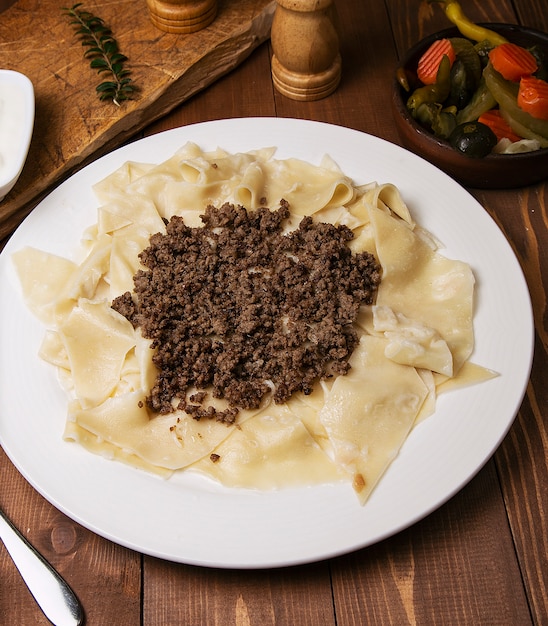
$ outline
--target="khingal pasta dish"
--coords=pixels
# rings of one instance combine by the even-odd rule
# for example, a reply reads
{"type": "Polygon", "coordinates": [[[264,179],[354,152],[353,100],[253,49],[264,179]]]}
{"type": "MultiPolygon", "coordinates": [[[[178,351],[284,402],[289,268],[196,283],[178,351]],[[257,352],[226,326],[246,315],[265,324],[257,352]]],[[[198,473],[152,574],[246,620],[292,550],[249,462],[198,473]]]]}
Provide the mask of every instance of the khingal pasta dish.
{"type": "Polygon", "coordinates": [[[496,374],[468,361],[473,349],[474,276],[468,263],[443,257],[437,239],[415,223],[398,189],[393,184],[356,184],[327,156],[318,166],[298,159],[276,159],[273,147],[233,155],[221,149],[206,152],[191,142],[161,164],[126,163],[94,186],[98,202],[96,223],[85,231],[73,260],[32,248],[21,249],[12,255],[26,303],[46,328],[39,356],[56,368],[68,398],[64,438],[105,457],[168,477],[175,471],[196,471],[228,487],[268,489],[346,481],[364,503],[416,424],[434,413],[439,393],[488,379],[496,374]]]}

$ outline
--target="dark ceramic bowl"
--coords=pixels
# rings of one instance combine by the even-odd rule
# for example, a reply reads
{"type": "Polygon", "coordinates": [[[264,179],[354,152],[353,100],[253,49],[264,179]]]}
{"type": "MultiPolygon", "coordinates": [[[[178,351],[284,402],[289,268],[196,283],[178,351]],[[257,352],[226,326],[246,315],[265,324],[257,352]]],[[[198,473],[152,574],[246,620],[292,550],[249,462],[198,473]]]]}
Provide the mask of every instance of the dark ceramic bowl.
{"type": "MultiPolygon", "coordinates": [[[[450,175],[462,184],[469,187],[490,189],[513,188],[536,183],[548,178],[548,147],[532,152],[508,155],[500,154],[492,154],[482,158],[470,158],[452,148],[447,141],[437,138],[414,120],[405,106],[409,95],[394,78],[392,90],[392,108],[396,127],[402,144],[408,149],[426,159],[450,175]]],[[[491,29],[501,34],[510,41],[523,46],[529,46],[536,44],[543,47],[548,59],[548,34],[534,29],[505,24],[485,24],[491,29]]],[[[456,28],[449,28],[426,37],[410,49],[400,65],[411,75],[415,73],[419,58],[435,39],[461,36],[456,28]]]]}

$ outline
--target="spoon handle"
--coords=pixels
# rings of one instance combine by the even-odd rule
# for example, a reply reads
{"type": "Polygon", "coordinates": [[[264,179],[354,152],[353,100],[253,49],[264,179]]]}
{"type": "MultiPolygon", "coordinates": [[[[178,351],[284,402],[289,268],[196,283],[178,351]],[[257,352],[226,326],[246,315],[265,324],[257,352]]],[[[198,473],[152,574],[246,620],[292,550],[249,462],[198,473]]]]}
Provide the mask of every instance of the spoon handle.
{"type": "Polygon", "coordinates": [[[60,575],[31,544],[27,541],[0,509],[0,538],[7,549],[31,593],[46,616],[55,626],[77,626],[83,623],[83,610],[77,598],[72,590],[60,575]]]}

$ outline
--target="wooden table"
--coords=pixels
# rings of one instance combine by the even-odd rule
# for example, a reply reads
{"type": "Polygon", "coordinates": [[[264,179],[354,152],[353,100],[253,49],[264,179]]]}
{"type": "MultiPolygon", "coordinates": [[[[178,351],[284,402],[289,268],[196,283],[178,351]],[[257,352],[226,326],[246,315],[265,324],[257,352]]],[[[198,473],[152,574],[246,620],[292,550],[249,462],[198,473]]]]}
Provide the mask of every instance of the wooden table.
{"type": "MultiPolygon", "coordinates": [[[[501,191],[469,190],[499,224],[519,258],[531,290],[536,326],[536,350],[530,384],[515,423],[497,452],[471,482],[438,511],[395,536],[353,554],[310,565],[275,570],[243,571],[205,569],[158,560],[120,547],[88,531],[60,513],[32,489],[0,450],[1,506],[35,546],[60,570],[82,600],[89,625],[151,625],[161,624],[278,625],[451,624],[511,626],[548,624],[548,444],[547,327],[548,257],[548,186],[546,182],[525,188],[501,191]]],[[[238,68],[146,130],[145,135],[186,124],[225,117],[274,116],[312,119],[348,126],[399,143],[387,104],[390,81],[399,56],[419,38],[448,25],[439,8],[408,0],[338,0],[342,29],[343,80],[335,94],[321,101],[300,104],[274,92],[270,76],[270,44],[263,44],[238,68]]],[[[0,550],[0,623],[13,625],[47,624],[2,546],[0,550]]],[[[548,10],[544,0],[461,1],[467,13],[477,21],[520,23],[548,31],[548,10]]]]}

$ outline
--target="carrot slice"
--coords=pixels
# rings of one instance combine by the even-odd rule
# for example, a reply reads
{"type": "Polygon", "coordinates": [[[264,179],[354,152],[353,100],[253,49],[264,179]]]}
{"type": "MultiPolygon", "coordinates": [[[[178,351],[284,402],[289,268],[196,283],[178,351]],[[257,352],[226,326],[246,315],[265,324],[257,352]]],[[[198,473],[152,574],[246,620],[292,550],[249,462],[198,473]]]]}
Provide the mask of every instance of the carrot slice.
{"type": "Polygon", "coordinates": [[[521,109],[537,119],[548,120],[548,82],[532,76],[524,77],[520,80],[520,86],[518,92],[517,101],[518,105],[521,109]]]}
{"type": "Polygon", "coordinates": [[[513,142],[519,141],[522,138],[515,133],[503,117],[498,109],[492,109],[479,116],[478,121],[490,127],[496,135],[498,141],[504,138],[506,138],[513,142]]]}
{"type": "Polygon", "coordinates": [[[448,56],[451,66],[454,62],[457,56],[449,39],[440,39],[433,42],[423,54],[419,60],[417,68],[417,76],[424,85],[435,84],[438,70],[444,55],[448,56]]]}
{"type": "Polygon", "coordinates": [[[507,80],[518,82],[524,76],[528,76],[534,73],[537,69],[537,63],[535,57],[526,49],[518,45],[511,43],[504,43],[492,49],[489,53],[489,59],[494,69],[498,72],[507,80]]]}

